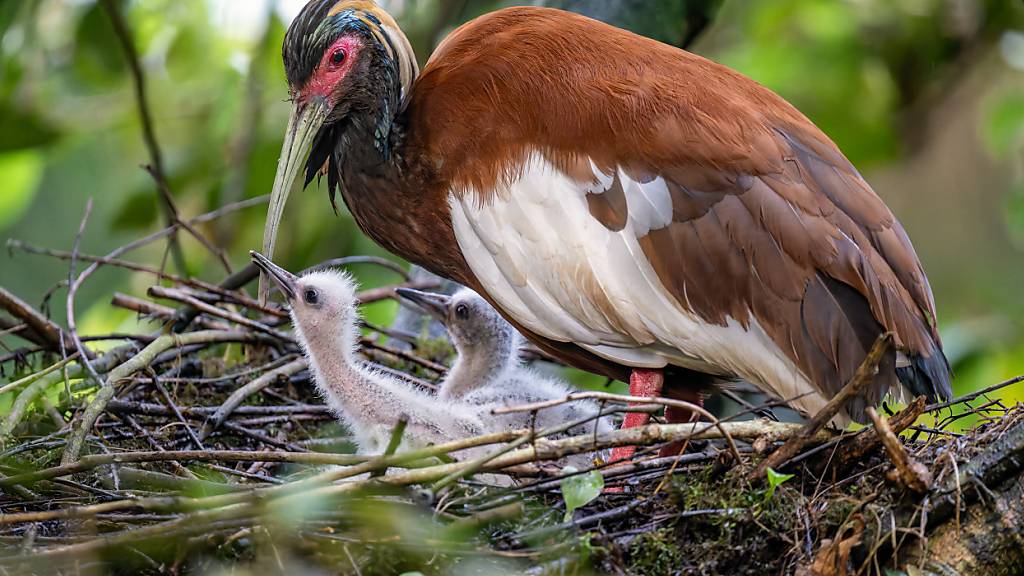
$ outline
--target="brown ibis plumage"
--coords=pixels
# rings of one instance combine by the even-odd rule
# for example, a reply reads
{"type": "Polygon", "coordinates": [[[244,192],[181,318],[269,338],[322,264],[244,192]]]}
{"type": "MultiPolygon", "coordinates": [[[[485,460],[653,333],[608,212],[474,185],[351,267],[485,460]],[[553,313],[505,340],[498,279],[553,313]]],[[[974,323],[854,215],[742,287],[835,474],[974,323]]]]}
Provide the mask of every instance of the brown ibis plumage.
{"type": "Polygon", "coordinates": [[[696,392],[718,380],[743,378],[805,412],[814,413],[848,381],[880,333],[893,332],[896,345],[866,393],[849,402],[840,417],[863,421],[865,407],[902,390],[936,399],[950,396],[950,374],[937,331],[935,305],[925,272],[901,224],[835,144],[807,118],[775,93],[737,72],[699,56],[572,13],[537,7],[506,8],[477,18],[448,35],[420,72],[410,45],[392,17],[367,0],[311,0],[290,26],[282,52],[293,105],[265,229],[264,251],[271,255],[285,200],[301,168],[307,184],[325,164],[330,200],[339,192],[361,229],[389,251],[479,291],[537,346],[575,366],[631,382],[633,392],[697,399],[696,392]]]}

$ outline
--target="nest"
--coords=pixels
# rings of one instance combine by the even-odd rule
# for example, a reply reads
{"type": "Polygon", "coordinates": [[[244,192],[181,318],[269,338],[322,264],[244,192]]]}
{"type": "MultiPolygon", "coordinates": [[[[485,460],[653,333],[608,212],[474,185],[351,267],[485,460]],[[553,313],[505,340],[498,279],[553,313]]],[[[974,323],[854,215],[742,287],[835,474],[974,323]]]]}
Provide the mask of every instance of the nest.
{"type": "MultiPolygon", "coordinates": [[[[1021,554],[1005,538],[1020,538],[1020,521],[1007,531],[1007,516],[1021,513],[1019,476],[1024,457],[1024,409],[1004,406],[984,395],[1017,379],[942,405],[925,406],[922,398],[888,418],[872,413],[875,425],[839,436],[822,429],[829,410],[802,425],[749,418],[771,406],[753,407],[738,418],[683,424],[659,424],[605,434],[550,439],[579,422],[555,428],[506,431],[409,452],[356,457],[346,432],[317,397],[283,309],[260,305],[244,290],[258,275],[251,265],[215,285],[118,259],[125,250],[103,258],[41,249],[13,241],[13,248],[93,264],[70,282],[68,331],[6,291],[0,300],[17,324],[6,328],[35,344],[0,358],[7,377],[2,389],[16,398],[0,425],[0,573],[50,573],[73,569],[80,573],[204,573],[225,565],[251,572],[309,570],[351,574],[450,573],[569,574],[599,572],[630,574],[882,574],[895,567],[969,571],[1015,565],[1021,554]],[[115,293],[112,303],[159,322],[153,333],[108,335],[125,343],[98,354],[74,332],[74,291],[98,265],[121,266],[162,279],[144,298],[115,293]],[[642,446],[632,461],[568,471],[550,464],[565,455],[631,444],[642,446]],[[474,446],[491,446],[488,456],[468,461],[458,451],[474,446]],[[979,422],[969,433],[952,432],[954,423],[968,416],[979,422]],[[681,448],[676,456],[657,457],[657,448],[670,440],[681,448]],[[496,486],[481,480],[495,474],[512,476],[513,486],[496,486]],[[958,538],[968,528],[988,538],[958,538]]],[[[362,346],[365,359],[417,386],[432,388],[443,375],[450,348],[368,324],[362,346]]],[[[656,410],[677,402],[591,392],[513,410],[533,411],[582,398],[598,399],[605,414],[656,410]]],[[[394,285],[362,291],[363,304],[392,296],[394,285]]],[[[861,370],[866,376],[890,342],[883,337],[861,370]]],[[[365,256],[331,263],[366,262],[395,266],[365,256]]],[[[860,383],[855,376],[843,393],[856,394],[860,383]]],[[[405,281],[401,285],[429,289],[429,283],[405,281]]]]}

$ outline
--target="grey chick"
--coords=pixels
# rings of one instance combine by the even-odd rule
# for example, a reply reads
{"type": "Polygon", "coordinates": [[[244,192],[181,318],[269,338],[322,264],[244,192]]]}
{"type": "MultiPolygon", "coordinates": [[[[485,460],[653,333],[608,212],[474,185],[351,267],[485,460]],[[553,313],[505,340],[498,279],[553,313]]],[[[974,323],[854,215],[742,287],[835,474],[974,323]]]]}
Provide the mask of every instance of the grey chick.
{"type": "MultiPolygon", "coordinates": [[[[471,289],[463,288],[451,296],[398,287],[396,294],[415,304],[447,327],[458,356],[439,387],[438,398],[457,399],[474,404],[512,406],[563,398],[575,390],[560,379],[545,376],[524,365],[518,355],[523,338],[487,301],[471,289]]],[[[538,411],[535,425],[539,428],[545,428],[595,415],[601,410],[597,403],[590,401],[576,401],[538,411]]],[[[569,429],[569,435],[608,431],[614,429],[610,419],[605,417],[569,429]]],[[[523,412],[495,416],[512,428],[525,428],[532,424],[532,414],[523,412]]]]}
{"type": "Polygon", "coordinates": [[[316,387],[338,418],[349,426],[360,453],[382,453],[386,448],[400,414],[406,414],[408,422],[403,438],[403,447],[419,447],[477,435],[494,430],[495,425],[485,426],[484,414],[489,413],[490,407],[471,403],[444,401],[397,378],[373,369],[357,357],[359,329],[355,282],[347,274],[333,270],[317,271],[298,277],[278,266],[261,254],[251,252],[252,259],[276,284],[289,303],[295,332],[308,357],[316,387]]]}

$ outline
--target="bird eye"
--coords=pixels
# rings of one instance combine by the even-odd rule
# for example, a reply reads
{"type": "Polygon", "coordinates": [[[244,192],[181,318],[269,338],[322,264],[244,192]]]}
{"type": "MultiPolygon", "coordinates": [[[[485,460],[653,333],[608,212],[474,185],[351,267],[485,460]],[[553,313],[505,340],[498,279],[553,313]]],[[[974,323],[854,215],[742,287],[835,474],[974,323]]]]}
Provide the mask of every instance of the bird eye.
{"type": "Polygon", "coordinates": [[[336,49],[332,54],[330,60],[332,65],[336,66],[341,64],[345,60],[347,53],[342,49],[336,49]]]}
{"type": "Polygon", "coordinates": [[[464,319],[468,318],[469,314],[469,307],[465,304],[458,304],[455,308],[455,313],[458,318],[464,319]]]}
{"type": "Polygon", "coordinates": [[[310,305],[317,305],[319,302],[319,296],[318,292],[314,289],[310,288],[305,290],[303,294],[303,298],[306,303],[310,305]]]}

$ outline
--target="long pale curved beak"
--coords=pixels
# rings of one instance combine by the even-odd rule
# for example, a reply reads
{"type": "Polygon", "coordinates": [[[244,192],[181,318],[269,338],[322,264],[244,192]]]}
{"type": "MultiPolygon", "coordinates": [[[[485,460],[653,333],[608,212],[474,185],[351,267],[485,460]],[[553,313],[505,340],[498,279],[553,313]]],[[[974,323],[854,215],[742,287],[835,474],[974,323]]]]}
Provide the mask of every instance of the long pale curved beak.
{"type": "Polygon", "coordinates": [[[413,289],[400,287],[395,289],[396,294],[403,299],[413,304],[417,307],[438,320],[443,324],[447,325],[447,311],[451,301],[451,297],[444,294],[425,292],[413,289]]]}
{"type": "Polygon", "coordinates": [[[291,301],[295,298],[297,277],[286,270],[277,265],[261,253],[254,251],[250,251],[250,256],[254,264],[259,267],[262,273],[269,276],[278,287],[287,300],[291,301]]]}
{"type": "MultiPolygon", "coordinates": [[[[293,107],[288,123],[270,199],[264,232],[262,252],[268,260],[273,258],[277,234],[284,208],[294,183],[304,164],[313,142],[330,113],[330,107],[324,98],[314,98],[304,104],[297,104],[293,107]]],[[[259,280],[259,302],[265,303],[269,291],[265,270],[259,280]]]]}

